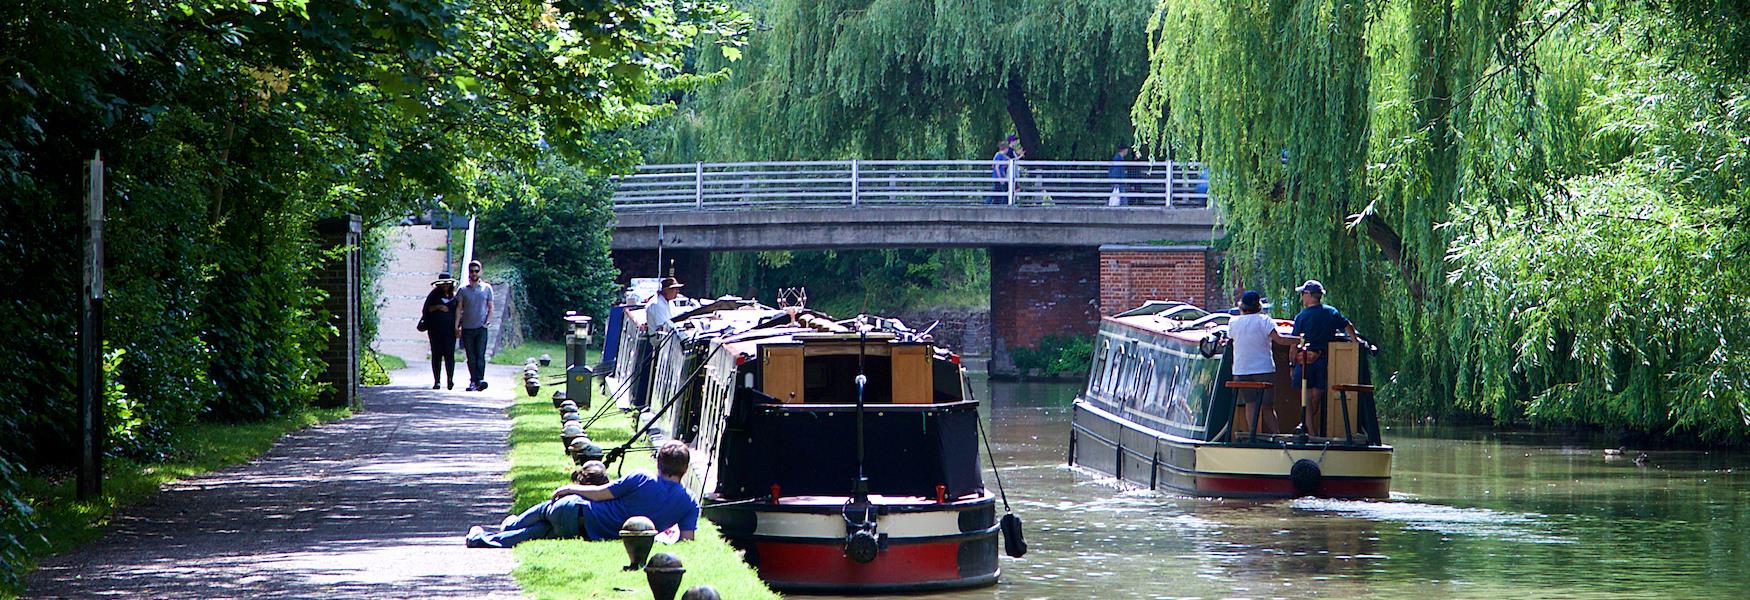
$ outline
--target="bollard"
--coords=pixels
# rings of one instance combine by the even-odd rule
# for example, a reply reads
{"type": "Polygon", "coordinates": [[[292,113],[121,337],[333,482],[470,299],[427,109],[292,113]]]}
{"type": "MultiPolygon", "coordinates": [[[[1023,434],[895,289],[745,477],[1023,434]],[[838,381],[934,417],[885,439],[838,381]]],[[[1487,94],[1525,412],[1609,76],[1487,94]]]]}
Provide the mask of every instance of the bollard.
{"type": "Polygon", "coordinates": [[[691,587],[681,596],[681,600],[722,600],[719,594],[711,585],[701,585],[691,587]]]}
{"type": "Polygon", "coordinates": [[[668,553],[658,553],[650,558],[649,563],[644,569],[647,579],[655,600],[674,600],[685,572],[685,569],[678,557],[668,553]]]}
{"type": "Polygon", "coordinates": [[[646,560],[654,543],[654,539],[657,534],[653,523],[649,518],[642,516],[634,516],[627,519],[619,532],[620,537],[626,549],[630,562],[623,570],[628,571],[634,571],[644,568],[646,560]]]}

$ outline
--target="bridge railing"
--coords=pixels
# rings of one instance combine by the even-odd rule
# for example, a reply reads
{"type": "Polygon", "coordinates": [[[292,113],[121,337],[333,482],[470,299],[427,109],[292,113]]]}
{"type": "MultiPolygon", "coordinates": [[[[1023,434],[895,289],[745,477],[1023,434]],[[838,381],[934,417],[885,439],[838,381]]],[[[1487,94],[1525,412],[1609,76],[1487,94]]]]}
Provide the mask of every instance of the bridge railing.
{"type": "Polygon", "coordinates": [[[1199,163],[1130,161],[1010,161],[1000,171],[992,161],[939,160],[935,161],[849,160],[829,161],[664,164],[640,166],[636,173],[616,178],[615,207],[617,211],[671,210],[716,210],[762,208],[815,208],[861,206],[976,206],[981,205],[1194,208],[1208,206],[1208,178],[1199,163]]]}

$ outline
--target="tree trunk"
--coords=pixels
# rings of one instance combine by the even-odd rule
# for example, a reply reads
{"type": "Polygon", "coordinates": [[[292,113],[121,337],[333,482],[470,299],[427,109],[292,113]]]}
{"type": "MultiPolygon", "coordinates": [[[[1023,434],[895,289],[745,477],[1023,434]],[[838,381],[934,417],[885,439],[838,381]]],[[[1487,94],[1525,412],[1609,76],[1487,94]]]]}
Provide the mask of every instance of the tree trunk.
{"type": "Polygon", "coordinates": [[[1010,74],[1007,84],[1007,108],[1017,135],[1027,158],[1037,160],[1046,158],[1046,153],[1041,144],[1039,130],[1018,74],[1010,74]]]}

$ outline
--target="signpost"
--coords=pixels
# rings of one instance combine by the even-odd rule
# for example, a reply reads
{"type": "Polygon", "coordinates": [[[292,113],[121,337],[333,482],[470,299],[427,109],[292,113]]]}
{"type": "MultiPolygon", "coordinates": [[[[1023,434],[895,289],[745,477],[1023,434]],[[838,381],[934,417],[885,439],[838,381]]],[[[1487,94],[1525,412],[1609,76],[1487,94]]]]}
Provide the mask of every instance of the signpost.
{"type": "Polygon", "coordinates": [[[103,223],[104,167],[100,151],[88,162],[87,221],[79,353],[79,387],[78,420],[80,432],[80,444],[76,494],[81,500],[102,494],[104,434],[103,403],[105,385],[103,369],[103,246],[102,237],[103,223]]]}

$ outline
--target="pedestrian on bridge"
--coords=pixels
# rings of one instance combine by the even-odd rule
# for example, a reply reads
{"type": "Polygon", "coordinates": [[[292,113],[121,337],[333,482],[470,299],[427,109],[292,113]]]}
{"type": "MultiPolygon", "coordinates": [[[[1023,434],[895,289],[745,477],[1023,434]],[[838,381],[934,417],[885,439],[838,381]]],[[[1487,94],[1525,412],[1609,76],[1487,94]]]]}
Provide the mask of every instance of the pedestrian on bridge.
{"type": "Polygon", "coordinates": [[[461,339],[471,380],[465,391],[477,391],[486,389],[485,372],[488,330],[493,308],[493,290],[491,285],[482,280],[482,264],[476,259],[468,264],[468,284],[457,293],[458,309],[456,316],[456,334],[461,339]]]}
{"type": "MultiPolygon", "coordinates": [[[[1128,177],[1128,166],[1116,164],[1109,167],[1108,172],[1108,179],[1115,180],[1111,196],[1108,200],[1108,206],[1122,206],[1124,202],[1124,195],[1128,190],[1128,184],[1122,180],[1128,177]]],[[[1120,144],[1117,149],[1116,153],[1110,161],[1117,163],[1129,161],[1132,149],[1129,144],[1120,144]]]]}
{"type": "Polygon", "coordinates": [[[1018,146],[1018,137],[1010,134],[1006,139],[998,144],[997,151],[993,158],[993,175],[995,179],[992,192],[997,192],[988,199],[987,204],[1004,204],[1008,203],[1009,179],[1008,174],[1014,162],[1024,156],[1024,152],[1018,146]]]}

